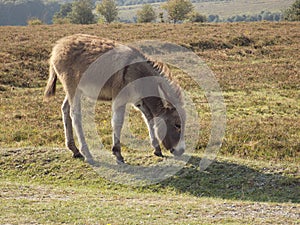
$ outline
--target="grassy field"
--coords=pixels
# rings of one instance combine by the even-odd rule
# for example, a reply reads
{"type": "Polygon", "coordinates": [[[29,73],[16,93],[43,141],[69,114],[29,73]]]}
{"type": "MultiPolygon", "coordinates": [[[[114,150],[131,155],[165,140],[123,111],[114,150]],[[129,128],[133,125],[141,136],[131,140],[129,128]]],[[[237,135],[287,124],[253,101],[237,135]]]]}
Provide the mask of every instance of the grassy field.
{"type": "Polygon", "coordinates": [[[221,18],[225,18],[230,17],[236,15],[244,15],[242,14],[250,15],[260,13],[261,11],[280,12],[284,10],[290,6],[295,1],[291,0],[282,1],[284,0],[273,0],[269,1],[259,0],[254,0],[250,1],[246,0],[231,0],[233,1],[209,2],[204,2],[195,4],[196,9],[207,15],[214,14],[220,15],[221,18]]]}
{"type": "MultiPolygon", "coordinates": [[[[194,3],[195,9],[198,12],[207,16],[210,15],[219,15],[219,17],[223,19],[234,16],[239,15],[251,15],[258,14],[262,11],[279,12],[283,11],[293,4],[294,0],[250,0],[252,1],[244,0],[232,0],[230,1],[217,1],[215,2],[205,1],[197,3],[194,3]]],[[[136,13],[143,5],[132,5],[130,6],[123,6],[119,7],[119,16],[122,20],[126,19],[132,20],[135,15],[136,17],[136,13]]],[[[160,8],[161,3],[153,3],[152,5],[157,12],[163,11],[160,8]]]]}
{"type": "MultiPolygon", "coordinates": [[[[136,25],[120,24],[84,26],[80,25],[12,27],[0,27],[0,119],[0,191],[1,206],[0,223],[7,224],[160,224],[300,224],[300,138],[300,82],[299,71],[300,23],[240,23],[238,24],[162,24],[136,25]],[[64,149],[63,127],[61,120],[60,106],[64,97],[61,85],[58,86],[57,97],[48,103],[43,103],[43,91],[48,75],[48,60],[51,49],[56,40],[64,36],[76,33],[86,33],[114,39],[126,43],[146,39],[167,40],[191,49],[206,62],[215,74],[222,89],[227,109],[227,128],[224,143],[214,163],[203,172],[199,172],[198,166],[209,137],[211,114],[203,93],[195,92],[195,86],[178,70],[172,69],[182,88],[191,93],[199,114],[201,131],[195,152],[185,167],[173,176],[160,183],[141,187],[128,186],[114,183],[104,179],[85,163],[71,158],[71,153],[64,149]]],[[[98,130],[105,148],[109,150],[111,143],[110,112],[111,104],[99,103],[96,110],[103,113],[97,114],[98,130]]],[[[129,164],[146,166],[157,160],[152,154],[150,144],[147,150],[140,153],[125,146],[124,155],[129,164]]],[[[132,112],[135,119],[134,131],[141,136],[146,138],[147,132],[139,115],[132,112]]]]}

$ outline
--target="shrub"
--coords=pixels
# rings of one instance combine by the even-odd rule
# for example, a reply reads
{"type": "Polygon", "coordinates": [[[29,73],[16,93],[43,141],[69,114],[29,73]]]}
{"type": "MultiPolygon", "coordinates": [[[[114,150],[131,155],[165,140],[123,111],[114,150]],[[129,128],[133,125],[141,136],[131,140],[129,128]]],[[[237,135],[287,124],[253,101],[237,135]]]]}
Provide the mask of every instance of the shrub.
{"type": "Polygon", "coordinates": [[[170,20],[174,22],[175,23],[179,21],[181,21],[187,18],[187,16],[193,9],[193,5],[190,0],[169,0],[164,4],[163,3],[162,8],[166,10],[168,14],[170,20]]]}
{"type": "Polygon", "coordinates": [[[296,0],[292,6],[285,11],[284,15],[284,19],[290,21],[300,21],[300,0],[296,0]]]}
{"type": "Polygon", "coordinates": [[[188,21],[193,22],[197,22],[202,23],[207,21],[207,20],[206,16],[199,13],[199,12],[194,11],[188,14],[188,21]]]}
{"type": "Polygon", "coordinates": [[[69,18],[53,18],[53,20],[52,20],[54,24],[70,24],[71,23],[69,18]]]}
{"type": "Polygon", "coordinates": [[[27,23],[29,25],[40,25],[44,24],[40,19],[36,18],[32,18],[28,20],[27,23]]]}
{"type": "Polygon", "coordinates": [[[154,10],[152,6],[149,4],[145,4],[142,8],[142,9],[137,11],[137,21],[140,23],[146,23],[154,21],[156,19],[156,15],[154,10]]]}
{"type": "Polygon", "coordinates": [[[242,36],[235,37],[229,42],[232,44],[238,46],[249,46],[253,43],[255,42],[250,38],[244,35],[240,35],[242,36]]]}

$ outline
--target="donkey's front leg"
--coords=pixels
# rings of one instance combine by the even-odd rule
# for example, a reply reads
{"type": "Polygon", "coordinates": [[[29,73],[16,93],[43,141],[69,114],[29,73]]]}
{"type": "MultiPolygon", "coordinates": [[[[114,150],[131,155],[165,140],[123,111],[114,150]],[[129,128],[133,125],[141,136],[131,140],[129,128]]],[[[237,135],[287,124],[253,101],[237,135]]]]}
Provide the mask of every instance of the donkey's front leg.
{"type": "Polygon", "coordinates": [[[163,157],[163,155],[160,147],[159,142],[155,135],[154,128],[154,121],[153,119],[149,120],[147,117],[147,124],[149,132],[149,134],[151,142],[152,145],[155,150],[154,153],[156,156],[163,157]]]}
{"type": "Polygon", "coordinates": [[[93,164],[94,162],[93,158],[90,152],[87,144],[85,138],[82,125],[81,106],[81,95],[78,93],[77,92],[73,100],[72,104],[70,104],[70,114],[72,119],[73,125],[73,126],[75,129],[78,140],[80,146],[80,150],[83,155],[84,155],[85,159],[88,163],[93,164]]]}
{"type": "Polygon", "coordinates": [[[151,144],[155,150],[154,153],[156,156],[163,157],[163,154],[162,154],[158,139],[156,138],[154,128],[154,121],[153,116],[150,110],[144,103],[142,100],[139,100],[135,105],[142,113],[144,117],[145,122],[147,125],[149,133],[151,144]]]}
{"type": "Polygon", "coordinates": [[[125,110],[126,106],[124,105],[116,108],[113,107],[112,112],[113,113],[112,118],[112,122],[111,120],[113,131],[113,144],[112,151],[116,158],[118,164],[124,163],[124,159],[122,155],[121,154],[121,146],[120,141],[121,131],[124,121],[125,110]]]}

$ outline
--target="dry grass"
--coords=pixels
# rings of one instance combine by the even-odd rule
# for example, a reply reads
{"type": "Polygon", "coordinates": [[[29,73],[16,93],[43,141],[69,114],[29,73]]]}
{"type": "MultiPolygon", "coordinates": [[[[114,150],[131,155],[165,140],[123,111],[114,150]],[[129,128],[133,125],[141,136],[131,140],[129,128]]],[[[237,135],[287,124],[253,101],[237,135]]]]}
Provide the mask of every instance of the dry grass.
{"type": "MultiPolygon", "coordinates": [[[[77,25],[21,27],[0,27],[0,116],[2,120],[0,124],[0,167],[1,211],[0,222],[12,224],[55,224],[59,223],[100,224],[239,224],[247,223],[260,224],[299,224],[299,201],[300,120],[300,83],[299,70],[300,28],[299,23],[240,23],[238,24],[159,24],[135,25],[121,24],[81,26],[77,25]],[[109,38],[128,43],[143,39],[167,40],[192,49],[210,66],[221,86],[227,108],[227,127],[226,136],[217,160],[204,172],[199,172],[197,167],[209,137],[210,119],[211,113],[203,93],[198,91],[192,82],[178,70],[172,69],[182,87],[190,92],[199,112],[201,132],[195,154],[181,171],[159,184],[141,188],[131,187],[115,184],[102,178],[85,163],[71,158],[71,153],[65,150],[60,108],[64,95],[62,88],[59,84],[56,98],[47,104],[43,102],[43,91],[48,75],[47,61],[52,47],[56,40],[64,36],[75,33],[87,33],[109,38]]],[[[97,107],[98,131],[107,150],[111,147],[110,104],[100,103],[97,107]]],[[[123,148],[128,162],[134,165],[148,165],[157,159],[151,155],[151,146],[141,153],[129,148],[123,148]]],[[[133,121],[136,125],[132,129],[138,135],[145,138],[148,134],[142,121],[139,117],[133,121]]]]}
{"type": "MultiPolygon", "coordinates": [[[[59,109],[63,96],[61,89],[56,100],[46,105],[42,101],[42,93],[48,74],[48,66],[47,62],[52,47],[56,40],[67,35],[77,33],[87,33],[117,40],[125,43],[143,39],[165,40],[179,44],[191,49],[204,59],[215,74],[222,88],[227,108],[228,121],[226,138],[222,153],[226,155],[236,155],[241,157],[258,158],[264,159],[298,161],[300,149],[299,138],[299,91],[300,87],[298,50],[299,46],[299,28],[298,23],[241,23],[237,24],[182,24],[178,25],[166,24],[131,25],[125,24],[97,25],[82,26],[78,25],[59,26],[17,27],[0,27],[1,37],[0,44],[2,49],[0,63],[1,113],[4,120],[0,127],[1,133],[0,142],[2,146],[29,146],[56,145],[63,146],[63,135],[59,109]]],[[[193,98],[197,104],[200,115],[203,119],[200,123],[203,128],[203,135],[199,140],[199,150],[207,143],[209,127],[205,119],[211,116],[202,93],[193,93],[193,98]]],[[[193,86],[180,72],[174,71],[182,87],[193,92],[193,86]]],[[[99,128],[107,141],[110,145],[110,128],[106,126],[99,128]]],[[[109,121],[109,114],[99,115],[99,121],[109,121]]],[[[109,111],[109,105],[102,104],[99,111],[109,111]]]]}

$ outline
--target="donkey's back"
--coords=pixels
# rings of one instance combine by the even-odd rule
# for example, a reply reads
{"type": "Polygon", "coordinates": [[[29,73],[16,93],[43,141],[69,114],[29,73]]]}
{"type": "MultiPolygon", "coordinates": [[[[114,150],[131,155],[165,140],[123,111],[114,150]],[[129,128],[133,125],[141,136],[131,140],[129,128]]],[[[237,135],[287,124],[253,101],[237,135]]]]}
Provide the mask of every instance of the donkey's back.
{"type": "Polygon", "coordinates": [[[129,65],[140,62],[137,67],[139,71],[144,66],[150,66],[144,62],[148,60],[136,49],[121,44],[111,40],[101,38],[94,36],[82,34],[77,34],[60,39],[54,47],[52,51],[50,61],[49,78],[45,93],[46,98],[53,96],[55,92],[56,75],[63,85],[64,88],[70,101],[74,98],[75,92],[79,89],[87,96],[93,98],[98,98],[101,100],[112,100],[125,85],[143,76],[147,76],[148,75],[132,72],[129,77],[125,73],[129,65]]]}
{"type": "Polygon", "coordinates": [[[49,78],[45,93],[45,98],[52,97],[55,93],[55,89],[56,77],[57,75],[62,84],[67,94],[71,98],[73,98],[77,87],[81,78],[83,74],[92,63],[99,57],[112,49],[116,47],[117,43],[111,40],[104,39],[89,35],[81,34],[75,34],[77,35],[68,36],[59,40],[53,48],[50,59],[49,64],[49,78]]]}

